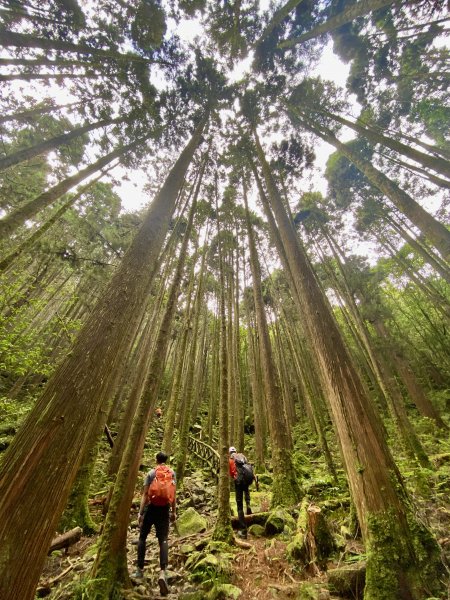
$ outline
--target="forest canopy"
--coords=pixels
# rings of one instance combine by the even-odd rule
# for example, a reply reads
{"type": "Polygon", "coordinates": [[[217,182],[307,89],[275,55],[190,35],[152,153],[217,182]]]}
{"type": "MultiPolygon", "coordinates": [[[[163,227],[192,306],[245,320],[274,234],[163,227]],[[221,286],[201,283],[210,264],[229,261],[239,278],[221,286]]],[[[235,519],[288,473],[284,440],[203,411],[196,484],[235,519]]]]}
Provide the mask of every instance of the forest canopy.
{"type": "MultiPolygon", "coordinates": [[[[448,3],[443,0],[276,0],[115,0],[4,0],[0,7],[0,599],[34,599],[53,537],[78,525],[86,535],[97,535],[95,560],[74,598],[121,598],[130,584],[127,563],[127,537],[139,469],[153,445],[171,456],[180,491],[195,465],[189,449],[198,437],[218,459],[210,543],[233,545],[229,499],[228,446],[251,453],[257,472],[266,474],[270,511],[285,510],[297,518],[297,545],[302,507],[326,501],[319,493],[346,494],[347,518],[364,551],[364,600],[444,599],[448,582],[449,466],[450,181],[448,3]],[[100,535],[89,502],[96,482],[108,490],[100,535]],[[104,448],[105,431],[112,447],[104,448]]],[[[336,535],[326,558],[310,560],[326,578],[326,564],[338,547],[336,535]]],[[[303,546],[286,551],[290,561],[307,568],[303,546]]]]}

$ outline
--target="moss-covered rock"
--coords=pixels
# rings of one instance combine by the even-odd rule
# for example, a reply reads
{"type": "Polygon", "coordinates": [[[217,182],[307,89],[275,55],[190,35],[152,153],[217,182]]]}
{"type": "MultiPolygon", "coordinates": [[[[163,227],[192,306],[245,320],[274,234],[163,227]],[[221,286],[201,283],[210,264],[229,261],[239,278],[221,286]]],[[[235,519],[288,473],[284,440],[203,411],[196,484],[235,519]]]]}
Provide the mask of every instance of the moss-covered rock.
{"type": "Polygon", "coordinates": [[[205,531],[207,528],[207,522],[205,518],[197,512],[194,508],[190,507],[183,513],[181,515],[177,521],[177,526],[178,534],[183,537],[184,536],[191,535],[205,531]]]}
{"type": "Polygon", "coordinates": [[[191,573],[190,578],[192,581],[199,582],[216,582],[218,581],[226,583],[230,578],[232,574],[232,567],[229,554],[223,555],[217,555],[210,553],[208,553],[189,565],[191,573]]]}
{"type": "Polygon", "coordinates": [[[241,589],[235,586],[230,584],[221,583],[214,586],[206,596],[207,600],[236,600],[240,597],[242,593],[241,589]]]}
{"type": "Polygon", "coordinates": [[[330,597],[328,590],[323,588],[322,584],[315,584],[308,582],[301,582],[296,596],[296,600],[328,600],[330,597]]]}
{"type": "Polygon", "coordinates": [[[261,525],[257,524],[252,524],[248,529],[248,533],[256,537],[263,537],[265,534],[265,529],[266,528],[261,525]]]}
{"type": "Polygon", "coordinates": [[[194,551],[195,553],[195,546],[191,544],[182,544],[179,548],[180,553],[186,555],[191,555],[194,551]]]}
{"type": "Polygon", "coordinates": [[[366,567],[366,561],[361,561],[358,563],[344,566],[340,568],[331,570],[328,571],[328,583],[331,592],[339,595],[352,597],[353,598],[363,598],[363,594],[365,585],[366,567]]]}
{"type": "Polygon", "coordinates": [[[278,508],[270,513],[265,525],[265,533],[268,535],[276,535],[282,533],[285,529],[289,529],[291,531],[295,531],[295,522],[292,516],[285,510],[281,508],[278,508]]]}

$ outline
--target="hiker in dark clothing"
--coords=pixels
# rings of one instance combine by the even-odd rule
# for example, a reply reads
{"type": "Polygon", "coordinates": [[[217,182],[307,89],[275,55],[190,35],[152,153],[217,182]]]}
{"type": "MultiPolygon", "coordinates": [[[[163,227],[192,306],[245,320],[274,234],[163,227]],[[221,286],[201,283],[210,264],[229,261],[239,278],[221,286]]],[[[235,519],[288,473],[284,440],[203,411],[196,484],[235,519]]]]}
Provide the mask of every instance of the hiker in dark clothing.
{"type": "Polygon", "coordinates": [[[146,551],[146,540],[151,529],[154,524],[160,550],[160,565],[161,571],[158,579],[161,595],[167,595],[169,591],[165,572],[168,565],[168,544],[169,520],[174,522],[176,518],[176,473],[165,464],[168,458],[165,453],[159,452],[156,456],[156,467],[149,472],[145,478],[143,494],[140,505],[138,523],[139,521],[140,533],[137,551],[137,567],[134,578],[142,578],[146,551]]]}
{"type": "Polygon", "coordinates": [[[255,477],[251,466],[244,455],[237,452],[235,446],[229,447],[229,475],[234,479],[236,502],[240,529],[237,536],[247,539],[247,527],[244,514],[243,503],[245,496],[246,510],[246,515],[252,514],[250,506],[250,493],[249,488],[255,477]]]}

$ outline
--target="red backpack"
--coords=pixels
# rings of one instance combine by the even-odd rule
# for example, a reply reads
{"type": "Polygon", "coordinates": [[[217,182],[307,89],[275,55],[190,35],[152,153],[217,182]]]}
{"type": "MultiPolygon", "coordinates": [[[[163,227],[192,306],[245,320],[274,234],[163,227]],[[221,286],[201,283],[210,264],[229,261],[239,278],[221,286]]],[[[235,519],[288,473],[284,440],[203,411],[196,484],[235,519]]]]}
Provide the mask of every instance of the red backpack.
{"type": "Polygon", "coordinates": [[[173,473],[171,469],[165,465],[160,465],[155,468],[155,476],[148,489],[147,495],[148,503],[158,506],[165,506],[169,504],[173,504],[175,500],[175,491],[176,487],[174,482],[173,473]]]}

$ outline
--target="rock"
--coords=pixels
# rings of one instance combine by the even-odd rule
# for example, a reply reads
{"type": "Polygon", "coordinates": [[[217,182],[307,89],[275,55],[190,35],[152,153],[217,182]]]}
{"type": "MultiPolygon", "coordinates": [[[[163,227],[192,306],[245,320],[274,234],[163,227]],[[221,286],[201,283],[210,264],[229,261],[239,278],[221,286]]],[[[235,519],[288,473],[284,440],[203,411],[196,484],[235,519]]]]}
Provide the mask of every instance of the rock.
{"type": "Polygon", "coordinates": [[[328,571],[328,580],[330,591],[341,595],[348,595],[354,598],[362,598],[365,585],[366,564],[365,560],[358,563],[349,565],[328,571]]]}
{"type": "Polygon", "coordinates": [[[265,533],[268,535],[274,535],[282,533],[285,527],[293,531],[295,530],[295,522],[293,518],[286,510],[282,509],[276,509],[270,513],[265,524],[265,533]]]}
{"type": "Polygon", "coordinates": [[[168,584],[171,585],[175,584],[177,581],[181,581],[182,580],[182,576],[181,574],[174,571],[168,570],[166,570],[166,576],[168,584]]]}
{"type": "Polygon", "coordinates": [[[194,508],[190,507],[185,512],[181,514],[177,521],[177,529],[180,536],[185,536],[203,532],[207,529],[207,523],[206,519],[197,512],[194,508]]]}
{"type": "Polygon", "coordinates": [[[298,595],[296,596],[296,600],[329,600],[330,596],[328,591],[320,588],[318,584],[307,582],[301,582],[298,589],[298,595]]]}
{"type": "Polygon", "coordinates": [[[265,534],[265,529],[262,525],[254,524],[248,528],[248,533],[256,537],[263,537],[265,534]]]}
{"type": "Polygon", "coordinates": [[[139,585],[136,589],[137,592],[143,595],[147,593],[147,589],[146,588],[144,585],[139,585]]]}
{"type": "Polygon", "coordinates": [[[188,555],[195,551],[195,546],[191,544],[182,544],[179,548],[180,553],[188,555]]]}
{"type": "Polygon", "coordinates": [[[209,600],[237,600],[242,593],[241,589],[233,585],[229,584],[216,584],[211,591],[207,594],[206,599],[209,600]]]}

